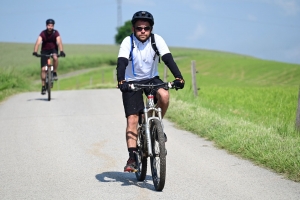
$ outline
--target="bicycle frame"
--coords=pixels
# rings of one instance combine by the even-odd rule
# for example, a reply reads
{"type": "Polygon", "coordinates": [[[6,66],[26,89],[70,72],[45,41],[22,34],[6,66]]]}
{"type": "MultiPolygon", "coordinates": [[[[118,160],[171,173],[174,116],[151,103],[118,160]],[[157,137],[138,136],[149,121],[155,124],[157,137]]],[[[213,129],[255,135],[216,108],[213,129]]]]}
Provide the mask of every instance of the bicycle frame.
{"type": "Polygon", "coordinates": [[[147,101],[146,99],[145,106],[143,111],[144,117],[144,123],[141,125],[144,126],[146,137],[147,146],[148,152],[148,156],[153,156],[151,140],[150,129],[150,121],[154,119],[158,119],[163,127],[162,120],[162,116],[161,111],[162,111],[160,107],[156,107],[156,105],[154,102],[154,98],[153,94],[152,94],[155,87],[168,84],[167,88],[171,88],[173,87],[171,83],[161,83],[163,84],[153,85],[133,84],[131,85],[131,89],[134,90],[138,90],[144,88],[150,88],[151,91],[150,92],[147,96],[147,101]]]}
{"type": "Polygon", "coordinates": [[[50,85],[49,83],[51,83],[51,88],[52,88],[54,80],[53,82],[53,68],[54,68],[50,57],[48,57],[47,60],[47,65],[45,67],[46,77],[46,78],[45,82],[48,88],[50,85]],[[49,69],[50,71],[50,72],[48,71],[49,69]],[[50,74],[50,78],[49,76],[50,74]]]}
{"type": "Polygon", "coordinates": [[[46,66],[45,71],[47,71],[49,66],[51,67],[51,71],[53,71],[53,66],[51,60],[51,59],[49,56],[47,59],[47,66],[46,64],[45,68],[46,66]]]}
{"type": "Polygon", "coordinates": [[[150,89],[149,95],[147,93],[147,98],[144,102],[144,106],[143,113],[139,113],[138,132],[138,139],[137,144],[138,150],[136,153],[137,170],[135,174],[138,181],[144,181],[146,177],[147,169],[147,158],[150,157],[150,163],[153,183],[156,190],[161,192],[164,187],[166,174],[166,156],[167,154],[165,146],[166,138],[163,130],[162,117],[162,109],[155,104],[153,95],[154,89],[160,87],[158,86],[163,86],[164,89],[174,88],[172,83],[149,84],[147,85],[133,83],[135,84],[130,84],[130,88],[134,91],[137,91],[143,89],[150,89]]]}
{"type": "MultiPolygon", "coordinates": [[[[50,54],[38,54],[37,57],[46,57],[47,59],[47,65],[45,67],[44,71],[46,74],[45,81],[45,85],[47,89],[48,93],[48,99],[50,102],[51,98],[51,89],[53,86],[54,81],[53,78],[53,65],[51,61],[51,58],[53,58],[53,54],[52,53],[50,54]]],[[[58,54],[57,57],[60,57],[58,54]]]]}

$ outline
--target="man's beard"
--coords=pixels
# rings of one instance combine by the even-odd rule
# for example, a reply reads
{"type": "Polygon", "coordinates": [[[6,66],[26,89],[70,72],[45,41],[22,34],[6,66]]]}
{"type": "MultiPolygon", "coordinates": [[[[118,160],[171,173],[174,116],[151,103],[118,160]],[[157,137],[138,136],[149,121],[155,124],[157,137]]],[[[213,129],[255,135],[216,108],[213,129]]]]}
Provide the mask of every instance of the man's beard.
{"type": "Polygon", "coordinates": [[[146,36],[146,39],[142,40],[138,37],[137,36],[134,32],[134,35],[139,41],[143,43],[149,39],[150,38],[150,34],[147,38],[146,36]]]}

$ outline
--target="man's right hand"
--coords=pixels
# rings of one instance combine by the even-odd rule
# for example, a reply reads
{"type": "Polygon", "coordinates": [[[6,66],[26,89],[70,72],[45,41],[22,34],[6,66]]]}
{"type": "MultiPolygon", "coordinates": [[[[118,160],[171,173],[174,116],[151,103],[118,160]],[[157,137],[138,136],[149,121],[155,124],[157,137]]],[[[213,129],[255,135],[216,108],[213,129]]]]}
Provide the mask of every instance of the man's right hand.
{"type": "Polygon", "coordinates": [[[123,92],[129,92],[131,90],[129,84],[129,83],[124,80],[119,82],[118,83],[118,88],[123,92]]]}
{"type": "Polygon", "coordinates": [[[33,52],[32,55],[37,57],[38,56],[37,52],[33,52]]]}

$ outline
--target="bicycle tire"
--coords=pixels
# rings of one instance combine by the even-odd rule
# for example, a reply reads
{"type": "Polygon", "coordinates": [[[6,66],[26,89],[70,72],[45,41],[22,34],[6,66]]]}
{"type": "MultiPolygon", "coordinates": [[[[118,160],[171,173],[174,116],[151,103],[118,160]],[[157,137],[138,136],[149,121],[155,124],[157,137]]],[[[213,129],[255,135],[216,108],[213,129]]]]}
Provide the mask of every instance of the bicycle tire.
{"type": "Polygon", "coordinates": [[[147,169],[147,159],[146,150],[147,146],[145,144],[145,135],[144,131],[140,128],[138,130],[138,139],[137,146],[138,150],[136,154],[137,172],[135,172],[136,177],[138,181],[144,181],[146,177],[147,169]]]}
{"type": "Polygon", "coordinates": [[[151,121],[150,130],[152,146],[152,150],[153,156],[150,157],[151,169],[152,177],[155,189],[158,191],[162,191],[164,187],[166,178],[166,156],[165,139],[163,129],[161,123],[158,119],[154,119],[152,120],[151,121]]]}
{"type": "Polygon", "coordinates": [[[47,78],[48,82],[46,83],[47,85],[47,89],[48,97],[48,101],[52,100],[51,99],[51,83],[52,77],[51,70],[51,66],[48,66],[47,72],[48,80],[47,78]]]}
{"type": "Polygon", "coordinates": [[[136,155],[135,161],[136,159],[137,167],[137,171],[135,173],[136,179],[139,181],[144,181],[146,177],[147,171],[147,161],[148,161],[146,156],[144,156],[144,153],[143,148],[145,147],[138,147],[138,152],[136,152],[135,157],[136,155]]]}

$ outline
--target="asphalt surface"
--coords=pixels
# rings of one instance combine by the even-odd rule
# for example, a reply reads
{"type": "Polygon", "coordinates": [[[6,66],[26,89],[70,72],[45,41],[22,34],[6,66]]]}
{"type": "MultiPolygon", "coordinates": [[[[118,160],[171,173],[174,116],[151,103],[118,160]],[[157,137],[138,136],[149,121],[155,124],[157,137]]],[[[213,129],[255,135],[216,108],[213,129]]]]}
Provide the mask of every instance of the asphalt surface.
{"type": "Polygon", "coordinates": [[[59,91],[52,94],[53,99],[49,102],[39,93],[25,93],[13,96],[0,104],[0,200],[29,199],[72,199],[130,199],[204,199],[223,200],[230,199],[257,200],[261,199],[284,200],[300,200],[300,184],[286,179],[266,169],[259,167],[248,161],[236,157],[214,147],[213,143],[203,139],[187,131],[176,129],[174,125],[166,120],[164,120],[165,131],[169,137],[166,145],[168,150],[167,161],[167,174],[165,187],[162,192],[155,191],[151,177],[150,167],[148,165],[148,173],[145,182],[137,182],[134,174],[124,173],[123,169],[128,157],[125,140],[125,129],[126,123],[123,111],[120,91],[116,89],[101,90],[59,91]]]}

